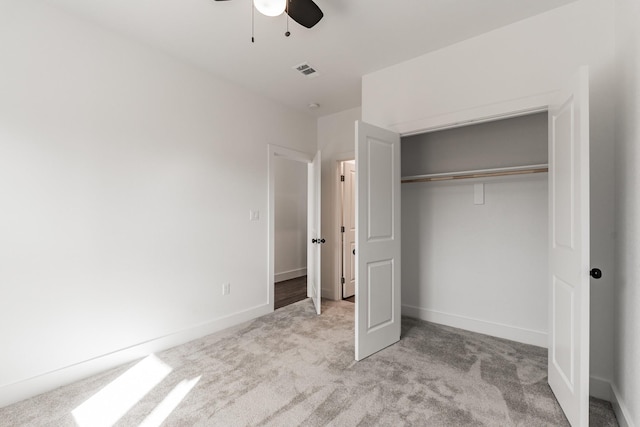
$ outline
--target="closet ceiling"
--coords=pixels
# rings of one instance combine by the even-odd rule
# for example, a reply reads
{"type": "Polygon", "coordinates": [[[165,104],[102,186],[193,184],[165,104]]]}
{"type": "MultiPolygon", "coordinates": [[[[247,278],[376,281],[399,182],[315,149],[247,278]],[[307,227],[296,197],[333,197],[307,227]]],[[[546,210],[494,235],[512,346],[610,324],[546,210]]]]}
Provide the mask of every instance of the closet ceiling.
{"type": "Polygon", "coordinates": [[[417,0],[386,1],[372,0],[315,0],[325,16],[313,29],[307,29],[289,20],[290,37],[285,37],[287,15],[271,18],[255,13],[255,43],[251,44],[251,0],[218,1],[208,0],[46,0],[52,4],[195,65],[219,77],[255,91],[282,104],[320,116],[359,106],[361,102],[361,77],[366,74],[455,43],[569,3],[576,0],[417,0]],[[319,72],[316,78],[305,77],[291,68],[306,61],[319,72]],[[314,110],[307,109],[312,102],[321,106],[314,110]]]}

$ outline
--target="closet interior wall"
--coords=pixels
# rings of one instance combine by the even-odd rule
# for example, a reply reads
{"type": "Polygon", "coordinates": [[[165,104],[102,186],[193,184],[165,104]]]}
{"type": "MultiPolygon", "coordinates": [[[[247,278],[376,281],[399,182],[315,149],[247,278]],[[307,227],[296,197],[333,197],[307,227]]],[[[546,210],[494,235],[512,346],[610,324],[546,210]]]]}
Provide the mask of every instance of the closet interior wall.
{"type": "MultiPolygon", "coordinates": [[[[402,183],[402,313],[427,320],[540,346],[547,346],[548,202],[547,172],[495,177],[402,183]]],[[[534,114],[401,138],[402,177],[548,164],[548,139],[547,112],[534,114]]]]}

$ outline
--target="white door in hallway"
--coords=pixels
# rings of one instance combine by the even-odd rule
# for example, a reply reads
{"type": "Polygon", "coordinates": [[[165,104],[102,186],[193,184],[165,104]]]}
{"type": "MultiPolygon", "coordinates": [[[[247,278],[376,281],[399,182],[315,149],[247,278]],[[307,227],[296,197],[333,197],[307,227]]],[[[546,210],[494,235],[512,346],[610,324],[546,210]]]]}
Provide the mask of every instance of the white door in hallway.
{"type": "Polygon", "coordinates": [[[360,360],[400,340],[401,321],[400,294],[400,202],[400,138],[398,134],[361,122],[356,122],[356,272],[355,359],[360,360]]]}
{"type": "Polygon", "coordinates": [[[549,291],[549,325],[548,382],[572,426],[587,426],[589,421],[589,382],[590,260],[589,169],[589,93],[588,70],[583,67],[558,98],[557,103],[549,108],[549,266],[550,270],[549,291]]]}
{"type": "Polygon", "coordinates": [[[342,298],[348,298],[355,295],[355,233],[356,229],[355,224],[355,162],[351,161],[343,162],[343,170],[342,175],[344,176],[343,191],[342,226],[344,227],[342,247],[343,262],[343,272],[342,277],[344,281],[342,288],[342,298]]]}
{"type": "Polygon", "coordinates": [[[308,167],[308,199],[307,222],[307,291],[308,295],[313,301],[317,314],[321,314],[321,246],[324,242],[321,232],[321,154],[319,150],[308,167]]]}

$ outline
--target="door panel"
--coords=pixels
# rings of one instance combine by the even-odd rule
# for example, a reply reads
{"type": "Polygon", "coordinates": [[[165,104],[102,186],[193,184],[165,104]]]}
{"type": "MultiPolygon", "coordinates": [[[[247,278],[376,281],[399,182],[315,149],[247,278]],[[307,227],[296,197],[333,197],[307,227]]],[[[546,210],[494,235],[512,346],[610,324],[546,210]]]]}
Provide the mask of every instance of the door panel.
{"type": "Polygon", "coordinates": [[[590,224],[589,209],[589,121],[588,70],[583,68],[558,98],[557,104],[549,108],[549,183],[550,267],[549,298],[550,302],[548,372],[549,384],[572,426],[587,426],[589,413],[589,310],[590,290],[589,267],[590,224]]]}
{"type": "Polygon", "coordinates": [[[393,187],[394,159],[393,152],[394,146],[385,141],[369,138],[366,143],[368,154],[366,161],[367,167],[368,194],[366,211],[367,215],[367,241],[393,239],[394,226],[393,219],[393,187]]]}
{"type": "Polygon", "coordinates": [[[308,168],[308,203],[307,220],[308,226],[307,239],[307,290],[308,296],[312,298],[317,314],[321,314],[321,243],[318,241],[321,240],[321,205],[320,201],[321,193],[321,154],[319,150],[308,168]]]}
{"type": "Polygon", "coordinates": [[[367,282],[367,298],[370,303],[368,308],[367,319],[367,327],[370,332],[393,321],[393,292],[394,288],[393,271],[393,260],[385,260],[377,262],[368,263],[367,282]]]}
{"type": "Polygon", "coordinates": [[[360,360],[400,340],[400,147],[400,139],[398,134],[360,122],[356,122],[356,292],[356,316],[355,359],[360,360]]]}

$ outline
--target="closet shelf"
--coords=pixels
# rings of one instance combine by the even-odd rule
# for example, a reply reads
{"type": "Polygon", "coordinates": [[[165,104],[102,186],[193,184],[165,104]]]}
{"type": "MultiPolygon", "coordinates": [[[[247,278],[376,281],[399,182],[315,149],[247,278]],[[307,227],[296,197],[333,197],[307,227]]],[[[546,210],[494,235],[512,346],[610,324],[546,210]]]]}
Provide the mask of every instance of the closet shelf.
{"type": "Polygon", "coordinates": [[[499,168],[465,171],[430,174],[411,176],[406,176],[401,178],[401,183],[409,183],[454,180],[460,179],[481,178],[495,177],[513,175],[519,175],[548,172],[548,164],[539,164],[537,165],[532,165],[512,167],[499,168]]]}

